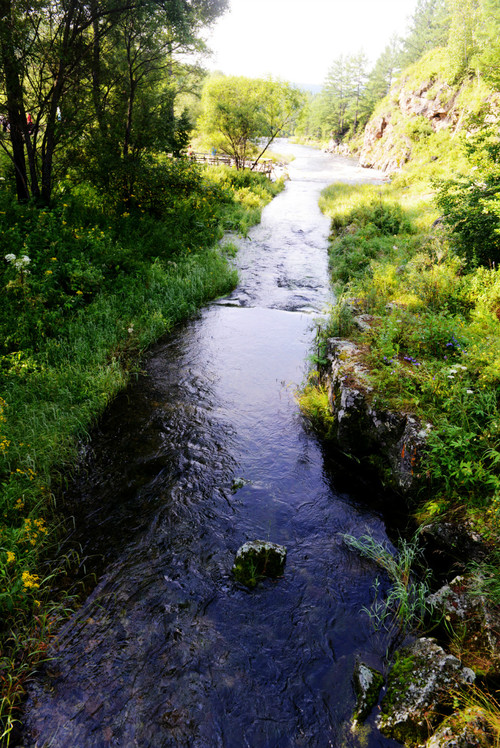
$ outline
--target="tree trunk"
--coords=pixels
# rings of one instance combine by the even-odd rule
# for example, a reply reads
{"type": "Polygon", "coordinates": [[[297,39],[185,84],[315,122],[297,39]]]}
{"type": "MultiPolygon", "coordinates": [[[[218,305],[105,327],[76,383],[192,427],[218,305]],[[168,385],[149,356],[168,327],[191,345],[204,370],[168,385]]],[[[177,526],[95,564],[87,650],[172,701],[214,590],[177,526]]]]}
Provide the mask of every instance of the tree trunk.
{"type": "Polygon", "coordinates": [[[101,96],[101,33],[97,16],[98,8],[96,0],[91,0],[90,6],[93,19],[92,28],[93,32],[92,53],[92,92],[94,108],[100,131],[103,137],[106,133],[104,118],[104,109],[101,96]]]}
{"type": "Polygon", "coordinates": [[[25,201],[29,199],[30,195],[27,178],[24,144],[24,132],[28,137],[24,107],[22,86],[20,80],[19,67],[15,52],[12,33],[12,5],[11,0],[0,0],[0,40],[2,63],[4,74],[8,116],[10,127],[10,137],[12,148],[12,159],[15,167],[16,189],[18,200],[25,201]]]}

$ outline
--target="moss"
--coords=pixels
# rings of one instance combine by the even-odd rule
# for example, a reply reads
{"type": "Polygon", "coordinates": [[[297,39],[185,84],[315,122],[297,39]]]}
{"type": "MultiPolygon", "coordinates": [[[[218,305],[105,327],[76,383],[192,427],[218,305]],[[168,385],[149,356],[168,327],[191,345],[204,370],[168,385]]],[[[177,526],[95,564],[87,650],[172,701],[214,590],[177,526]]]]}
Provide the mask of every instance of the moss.
{"type": "Polygon", "coordinates": [[[237,581],[250,588],[254,588],[259,582],[265,578],[276,578],[282,576],[286,559],[286,548],[266,541],[255,541],[246,543],[238,550],[233,568],[233,573],[237,581]]]}
{"type": "Polygon", "coordinates": [[[357,663],[354,673],[354,687],[358,698],[356,709],[354,713],[355,723],[364,721],[369,715],[371,711],[378,701],[380,691],[384,683],[384,678],[380,672],[361,663],[357,663]]]}

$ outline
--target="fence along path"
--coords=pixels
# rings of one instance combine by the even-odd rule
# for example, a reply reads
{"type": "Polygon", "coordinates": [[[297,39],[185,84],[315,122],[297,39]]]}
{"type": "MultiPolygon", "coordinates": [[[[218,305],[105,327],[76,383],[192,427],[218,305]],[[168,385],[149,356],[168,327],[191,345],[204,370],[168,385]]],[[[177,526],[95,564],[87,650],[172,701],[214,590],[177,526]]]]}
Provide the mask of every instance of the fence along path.
{"type": "MultiPolygon", "coordinates": [[[[235,159],[226,155],[215,155],[203,153],[196,153],[192,152],[188,156],[190,160],[205,164],[216,165],[221,165],[219,164],[235,167],[236,165],[235,159]]],[[[280,166],[280,164],[274,164],[272,160],[269,159],[258,162],[254,167],[254,161],[248,160],[244,162],[244,168],[252,169],[259,173],[265,174],[268,178],[272,178],[275,166],[280,166]]]]}

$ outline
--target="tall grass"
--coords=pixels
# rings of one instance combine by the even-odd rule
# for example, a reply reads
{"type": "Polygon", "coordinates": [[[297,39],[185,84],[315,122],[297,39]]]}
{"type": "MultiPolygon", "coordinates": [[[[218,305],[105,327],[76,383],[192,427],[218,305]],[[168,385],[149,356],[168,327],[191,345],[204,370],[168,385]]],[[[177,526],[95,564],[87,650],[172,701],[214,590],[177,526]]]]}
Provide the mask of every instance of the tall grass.
{"type": "Polygon", "coordinates": [[[78,445],[117,392],[124,387],[145,348],[209,300],[229,292],[237,282],[236,273],[216,243],[227,227],[244,232],[259,219],[262,205],[283,187],[263,180],[262,175],[238,174],[221,169],[214,177],[189,165],[172,165],[158,177],[164,186],[171,183],[170,193],[138,189],[134,204],[126,210],[101,197],[88,185],[67,185],[63,198],[51,210],[13,203],[8,195],[0,193],[0,235],[7,259],[0,258],[0,284],[4,298],[0,326],[0,547],[0,733],[7,745],[28,674],[45,653],[48,641],[68,607],[67,593],[61,594],[58,579],[71,569],[72,559],[58,559],[58,541],[65,522],[58,514],[57,497],[78,456],[78,445]]]}
{"type": "Polygon", "coordinates": [[[400,642],[409,634],[423,629],[427,618],[432,611],[427,599],[430,591],[427,579],[429,572],[422,573],[422,550],[416,537],[410,540],[401,539],[397,551],[393,552],[384,544],[377,541],[370,535],[365,535],[358,538],[345,534],[343,540],[346,545],[372,561],[387,573],[391,583],[389,591],[383,600],[380,596],[380,583],[378,578],[374,584],[375,598],[370,608],[364,608],[376,630],[383,628],[392,634],[395,641],[400,642]]]}

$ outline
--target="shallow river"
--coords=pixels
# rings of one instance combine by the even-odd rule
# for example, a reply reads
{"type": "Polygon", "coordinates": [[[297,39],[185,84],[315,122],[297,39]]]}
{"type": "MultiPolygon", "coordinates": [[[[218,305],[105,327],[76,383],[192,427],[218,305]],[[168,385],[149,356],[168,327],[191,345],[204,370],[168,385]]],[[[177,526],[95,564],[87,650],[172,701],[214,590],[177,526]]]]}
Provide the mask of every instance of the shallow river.
{"type": "MultiPolygon", "coordinates": [[[[275,149],[295,153],[286,189],[265,209],[261,223],[239,244],[240,286],[228,297],[211,304],[197,317],[157,344],[145,358],[143,374],[111,406],[93,439],[74,485],[68,488],[67,501],[77,520],[74,541],[81,543],[81,556],[98,577],[94,591],[60,632],[47,672],[32,687],[26,711],[25,746],[83,747],[112,746],[215,748],[336,748],[362,745],[347,726],[355,701],[351,677],[356,657],[379,668],[388,642],[372,631],[361,606],[369,604],[376,569],[344,546],[341,533],[387,538],[383,517],[374,509],[375,491],[348,482],[299,417],[293,389],[303,381],[313,336],[313,321],[331,300],[328,284],[326,245],[330,221],[316,207],[320,189],[334,181],[377,181],[379,174],[359,169],[353,161],[282,142],[275,149]],[[260,538],[286,545],[288,553],[284,577],[249,591],[236,584],[230,574],[235,552],[244,541],[260,538]]],[[[396,746],[373,729],[362,740],[367,748],[396,746]]]]}

